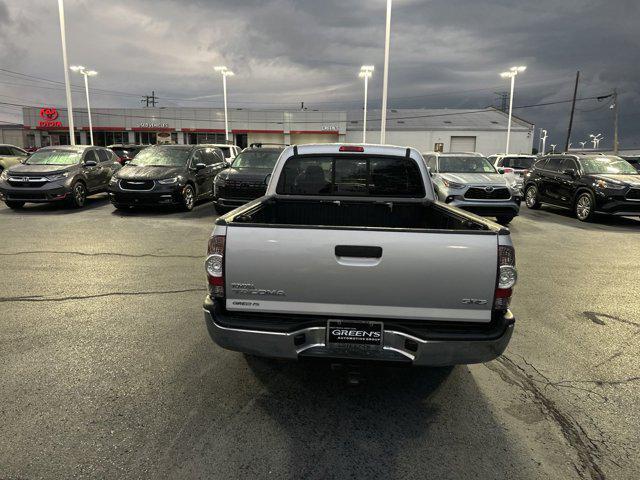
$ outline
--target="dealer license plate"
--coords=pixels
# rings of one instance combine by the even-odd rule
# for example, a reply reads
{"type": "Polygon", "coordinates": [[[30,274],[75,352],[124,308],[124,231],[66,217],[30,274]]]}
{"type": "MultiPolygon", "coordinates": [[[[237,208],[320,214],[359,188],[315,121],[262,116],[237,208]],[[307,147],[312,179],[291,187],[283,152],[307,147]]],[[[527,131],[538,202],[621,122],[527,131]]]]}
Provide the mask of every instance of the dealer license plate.
{"type": "Polygon", "coordinates": [[[327,327],[327,344],[357,345],[379,347],[383,345],[383,322],[370,322],[343,320],[328,320],[327,327]]]}

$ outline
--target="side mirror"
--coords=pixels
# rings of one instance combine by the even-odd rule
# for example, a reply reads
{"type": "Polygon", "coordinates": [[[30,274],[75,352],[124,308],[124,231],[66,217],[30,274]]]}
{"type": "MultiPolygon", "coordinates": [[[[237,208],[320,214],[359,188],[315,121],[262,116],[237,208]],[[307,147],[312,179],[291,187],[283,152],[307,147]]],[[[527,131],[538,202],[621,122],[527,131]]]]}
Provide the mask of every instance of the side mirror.
{"type": "Polygon", "coordinates": [[[97,166],[97,162],[93,160],[88,160],[84,162],[84,166],[88,167],[92,167],[97,166]]]}
{"type": "Polygon", "coordinates": [[[231,163],[227,161],[224,161],[223,163],[223,167],[225,168],[229,168],[231,167],[231,163]]]}
{"type": "Polygon", "coordinates": [[[268,186],[270,179],[272,175],[271,173],[270,173],[266,175],[264,181],[264,185],[267,186],[268,186]]]}
{"type": "Polygon", "coordinates": [[[197,171],[204,169],[207,165],[203,163],[198,163],[194,165],[194,169],[197,171]]]}
{"type": "Polygon", "coordinates": [[[563,172],[563,174],[571,177],[574,178],[578,175],[577,174],[576,170],[572,169],[565,169],[563,172]]]}
{"type": "Polygon", "coordinates": [[[505,172],[503,168],[498,168],[497,171],[500,174],[504,174],[505,172]]]}

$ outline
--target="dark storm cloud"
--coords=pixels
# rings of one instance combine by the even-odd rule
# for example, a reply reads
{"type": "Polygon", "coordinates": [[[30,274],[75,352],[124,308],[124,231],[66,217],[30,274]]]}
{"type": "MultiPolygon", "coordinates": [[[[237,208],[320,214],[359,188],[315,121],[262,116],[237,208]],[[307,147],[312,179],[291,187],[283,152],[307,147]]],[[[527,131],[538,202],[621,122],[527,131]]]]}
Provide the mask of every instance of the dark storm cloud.
{"type": "MultiPolygon", "coordinates": [[[[100,78],[101,88],[142,93],[155,88],[167,105],[186,104],[168,98],[199,98],[211,102],[219,101],[219,89],[210,67],[221,62],[236,70],[230,97],[236,104],[290,107],[300,101],[319,108],[360,108],[361,85],[356,76],[361,63],[377,65],[371,88],[372,108],[379,99],[382,81],[385,0],[356,0],[110,1],[107,9],[102,2],[67,0],[70,55],[105,72],[100,78]]],[[[625,146],[639,146],[640,90],[638,61],[640,8],[636,0],[528,0],[394,0],[389,105],[399,107],[432,107],[479,108],[495,102],[495,92],[509,89],[497,73],[517,63],[530,67],[517,81],[516,106],[570,99],[576,69],[583,74],[578,96],[602,95],[617,87],[620,92],[622,140],[625,146]]],[[[2,63],[20,71],[37,72],[49,78],[60,78],[58,24],[53,21],[23,43],[30,50],[20,52],[15,41],[2,63]]],[[[574,144],[592,132],[603,132],[606,143],[611,141],[611,114],[607,102],[579,101],[574,130],[574,144]]],[[[517,114],[549,130],[552,143],[563,144],[570,105],[518,109],[517,114]]],[[[36,11],[58,20],[50,1],[39,0],[40,6],[10,0],[0,4],[0,26],[4,16],[12,20],[0,38],[16,38],[15,18],[33,19],[36,11]]],[[[96,100],[105,106],[135,105],[137,99],[102,96],[96,100]]],[[[25,89],[17,96],[49,98],[60,93],[25,89]]]]}

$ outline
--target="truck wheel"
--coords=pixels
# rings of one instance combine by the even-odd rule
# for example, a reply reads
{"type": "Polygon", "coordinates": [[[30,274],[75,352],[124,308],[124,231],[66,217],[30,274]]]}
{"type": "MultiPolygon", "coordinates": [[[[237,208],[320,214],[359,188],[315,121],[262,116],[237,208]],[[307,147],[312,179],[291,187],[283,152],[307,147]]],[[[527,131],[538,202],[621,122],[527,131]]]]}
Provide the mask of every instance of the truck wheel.
{"type": "Polygon", "coordinates": [[[182,202],[182,209],[185,211],[190,211],[193,209],[195,201],[195,191],[191,185],[187,184],[183,189],[182,194],[183,197],[182,202]]]}
{"type": "Polygon", "coordinates": [[[87,190],[85,185],[82,182],[78,181],[74,183],[69,194],[68,201],[68,205],[73,208],[81,208],[85,205],[87,194],[87,190]]]}
{"type": "Polygon", "coordinates": [[[18,209],[22,208],[25,204],[25,202],[23,201],[12,201],[8,200],[4,203],[11,209],[18,209]]]}
{"type": "Polygon", "coordinates": [[[526,188],[525,193],[525,203],[529,209],[539,209],[541,205],[537,197],[537,186],[531,185],[526,188]]]}
{"type": "Polygon", "coordinates": [[[511,215],[506,215],[504,216],[500,216],[496,217],[498,223],[504,226],[508,225],[513,219],[515,217],[511,215]]]}
{"type": "Polygon", "coordinates": [[[578,220],[586,222],[592,220],[594,215],[595,204],[593,196],[590,192],[582,192],[576,199],[574,206],[574,212],[578,220]]]}

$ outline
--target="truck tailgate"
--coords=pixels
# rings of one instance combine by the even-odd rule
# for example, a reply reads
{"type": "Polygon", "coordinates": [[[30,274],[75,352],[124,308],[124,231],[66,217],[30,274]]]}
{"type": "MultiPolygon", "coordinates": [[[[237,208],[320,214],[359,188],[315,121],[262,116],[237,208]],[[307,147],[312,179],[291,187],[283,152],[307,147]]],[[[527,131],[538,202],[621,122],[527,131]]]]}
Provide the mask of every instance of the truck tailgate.
{"type": "Polygon", "coordinates": [[[303,228],[273,228],[234,226],[227,229],[227,248],[225,255],[226,308],[231,311],[247,311],[292,314],[310,314],[349,317],[429,320],[459,322],[490,322],[497,273],[497,234],[489,232],[454,232],[402,231],[303,228]]]}

